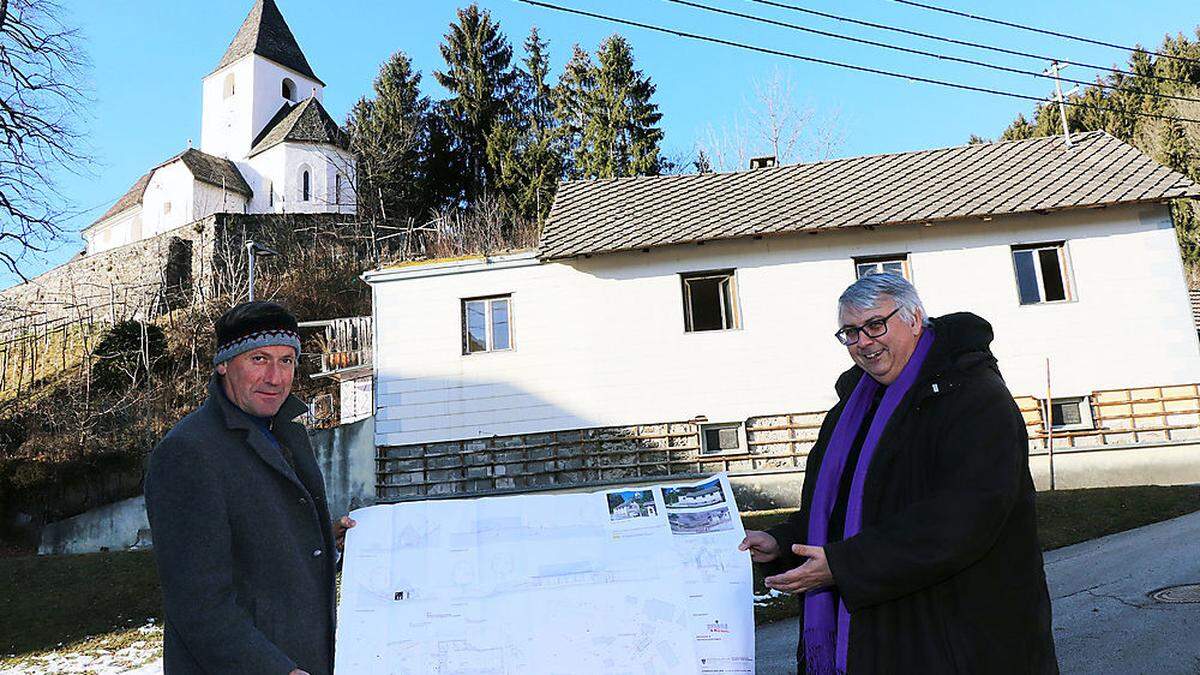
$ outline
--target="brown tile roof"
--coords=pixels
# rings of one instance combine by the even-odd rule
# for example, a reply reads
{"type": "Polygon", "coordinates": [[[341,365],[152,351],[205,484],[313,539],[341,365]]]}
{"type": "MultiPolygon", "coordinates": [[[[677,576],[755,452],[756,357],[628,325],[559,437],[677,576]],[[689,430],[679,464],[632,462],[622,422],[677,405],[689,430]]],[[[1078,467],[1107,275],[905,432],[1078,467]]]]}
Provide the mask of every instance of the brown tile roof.
{"type": "Polygon", "coordinates": [[[130,189],[130,190],[117,200],[105,213],[92,223],[94,225],[128,209],[141,204],[146,189],[153,173],[153,169],[142,176],[130,189]]]}
{"type": "Polygon", "coordinates": [[[285,103],[268,123],[253,142],[248,156],[253,156],[273,146],[286,141],[312,143],[326,143],[342,147],[347,147],[346,135],[314,96],[295,104],[285,103]]]}
{"type": "Polygon", "coordinates": [[[100,217],[91,224],[95,225],[128,209],[141,204],[147,187],[155,171],[177,161],[181,161],[196,180],[250,197],[254,194],[245,179],[232,161],[189,148],[154,167],[137,181],[134,186],[100,217]]]}
{"type": "Polygon", "coordinates": [[[195,179],[217,187],[221,187],[248,197],[252,196],[252,190],[234,163],[230,160],[207,154],[195,149],[189,149],[176,158],[182,160],[195,179]]]}
{"type": "Polygon", "coordinates": [[[1068,151],[1060,136],[854,158],[737,172],[565,182],[561,185],[539,241],[541,256],[546,259],[769,234],[925,222],[1171,199],[1183,196],[1200,196],[1200,187],[1104,131],[1074,136],[1074,147],[1068,151]]]}
{"type": "Polygon", "coordinates": [[[249,54],[254,53],[277,63],[324,85],[314,73],[280,11],[273,0],[257,0],[241,26],[214,72],[249,54]]]}

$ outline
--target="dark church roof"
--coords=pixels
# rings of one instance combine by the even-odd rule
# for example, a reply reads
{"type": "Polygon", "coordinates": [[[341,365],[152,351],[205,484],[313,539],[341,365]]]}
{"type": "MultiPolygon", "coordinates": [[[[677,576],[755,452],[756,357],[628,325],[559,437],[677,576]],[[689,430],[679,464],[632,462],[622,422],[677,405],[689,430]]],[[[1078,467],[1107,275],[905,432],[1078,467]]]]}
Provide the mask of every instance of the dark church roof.
{"type": "Polygon", "coordinates": [[[257,0],[246,18],[214,72],[251,53],[256,54],[318,82],[324,87],[324,83],[315,75],[274,0],[257,0]]]}
{"type": "Polygon", "coordinates": [[[142,204],[145,192],[155,171],[177,161],[182,161],[195,180],[251,197],[252,191],[245,179],[232,161],[189,148],[154,167],[139,179],[132,188],[114,203],[102,216],[92,223],[92,226],[135,206],[142,204]]]}
{"type": "Polygon", "coordinates": [[[248,156],[253,156],[283,142],[324,143],[342,147],[347,145],[346,135],[314,96],[295,104],[285,103],[254,140],[248,156]]]}
{"type": "Polygon", "coordinates": [[[230,160],[205,153],[198,150],[190,148],[176,158],[181,160],[196,180],[202,182],[250,197],[253,193],[250,187],[234,163],[230,160]]]}

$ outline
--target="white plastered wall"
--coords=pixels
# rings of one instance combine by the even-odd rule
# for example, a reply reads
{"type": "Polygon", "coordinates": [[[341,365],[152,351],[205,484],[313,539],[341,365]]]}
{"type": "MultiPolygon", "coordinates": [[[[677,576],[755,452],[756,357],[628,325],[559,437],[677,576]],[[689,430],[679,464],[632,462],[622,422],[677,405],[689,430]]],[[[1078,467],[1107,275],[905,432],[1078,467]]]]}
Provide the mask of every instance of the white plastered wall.
{"type": "Polygon", "coordinates": [[[254,69],[253,58],[245,57],[205,77],[202,81],[202,108],[201,151],[218,157],[241,158],[248,149],[251,141],[254,97],[252,84],[254,69]],[[234,96],[225,97],[225,80],[230,74],[234,79],[234,96]]]}
{"type": "Polygon", "coordinates": [[[141,239],[143,231],[142,208],[140,205],[123,211],[111,217],[106,221],[93,226],[83,233],[86,244],[86,254],[91,255],[112,249],[141,239]]]}
{"type": "Polygon", "coordinates": [[[681,420],[704,414],[711,422],[740,421],[755,415],[827,409],[834,401],[833,381],[851,362],[834,337],[837,297],[854,278],[853,257],[908,252],[915,283],[932,315],[971,310],[992,322],[997,336],[992,346],[1014,395],[1045,395],[1045,359],[1050,358],[1055,397],[1085,394],[1094,390],[1200,381],[1200,353],[1174,234],[1165,207],[1153,205],[938,224],[783,236],[597,256],[590,259],[421,277],[421,267],[373,273],[377,374],[377,444],[392,445],[583,427],[681,420]],[[685,334],[679,273],[736,267],[742,329],[685,334]],[[1074,297],[1070,302],[1038,306],[1019,305],[1011,254],[1012,244],[1066,240],[1074,297]],[[461,352],[461,299],[511,293],[514,350],[464,356],[461,352]]]}
{"type": "Polygon", "coordinates": [[[355,212],[353,187],[354,173],[353,159],[348,153],[333,146],[288,142],[261,154],[266,155],[280,148],[283,153],[283,167],[275,183],[277,193],[285,195],[286,211],[296,213],[344,213],[351,214],[355,212]],[[302,197],[302,172],[307,168],[310,173],[310,199],[306,202],[302,197]],[[335,196],[335,188],[337,175],[341,175],[341,196],[335,196]]]}
{"type": "Polygon", "coordinates": [[[284,78],[290,78],[296,85],[295,103],[315,94],[319,101],[323,95],[323,87],[311,79],[254,54],[250,54],[205,77],[202,82],[202,124],[201,151],[220,157],[226,157],[235,161],[245,159],[253,140],[283,105],[282,84],[284,78]],[[225,79],[231,73],[234,77],[235,93],[233,97],[225,97],[225,79]]]}
{"type": "Polygon", "coordinates": [[[286,196],[284,183],[286,160],[284,148],[279,144],[245,160],[237,162],[238,167],[250,186],[254,194],[248,207],[248,213],[280,213],[285,211],[286,196]],[[273,198],[270,191],[274,191],[273,198]]]}
{"type": "Polygon", "coordinates": [[[182,161],[176,161],[154,170],[143,197],[143,238],[152,236],[195,220],[193,215],[196,204],[195,179],[182,161]],[[165,206],[170,202],[170,212],[165,206]]]}

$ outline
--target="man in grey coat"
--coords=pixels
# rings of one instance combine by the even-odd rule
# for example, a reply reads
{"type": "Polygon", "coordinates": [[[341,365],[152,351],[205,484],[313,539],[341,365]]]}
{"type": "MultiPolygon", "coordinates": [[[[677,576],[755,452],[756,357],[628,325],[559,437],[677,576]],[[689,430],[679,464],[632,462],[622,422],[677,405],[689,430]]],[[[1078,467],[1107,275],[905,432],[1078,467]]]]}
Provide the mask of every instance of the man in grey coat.
{"type": "Polygon", "coordinates": [[[330,674],[333,667],[335,607],[335,559],[351,519],[343,518],[331,526],[322,477],[303,426],[292,420],[307,409],[290,393],[300,348],[296,319],[275,303],[249,302],[230,310],[216,322],[217,350],[206,402],[176,425],[152,452],[145,484],[146,502],[164,600],[164,670],[167,675],[193,673],[330,674]]]}

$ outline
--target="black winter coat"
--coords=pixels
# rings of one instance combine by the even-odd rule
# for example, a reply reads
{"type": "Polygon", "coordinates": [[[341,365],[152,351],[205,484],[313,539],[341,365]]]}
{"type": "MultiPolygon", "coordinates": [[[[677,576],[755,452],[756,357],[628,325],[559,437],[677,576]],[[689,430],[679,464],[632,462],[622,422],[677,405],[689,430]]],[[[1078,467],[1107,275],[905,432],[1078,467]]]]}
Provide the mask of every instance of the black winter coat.
{"type": "MultiPolygon", "coordinates": [[[[1051,612],[1035,518],[1035,492],[1028,465],[1028,444],[1024,422],[988,348],[993,336],[990,324],[973,314],[959,313],[932,320],[935,339],[918,378],[887,424],[869,468],[864,489],[862,530],[854,537],[825,546],[829,566],[851,617],[847,670],[852,675],[871,673],[1058,673],[1051,631],[1051,612]]],[[[790,553],[792,543],[805,543],[809,511],[820,466],[834,426],[863,371],[856,366],[839,377],[836,387],[840,401],[828,414],[807,463],[800,511],[772,530],[786,556],[772,564],[777,569],[790,569],[804,562],[790,553]]],[[[803,630],[797,658],[803,674],[803,630]]]]}
{"type": "Polygon", "coordinates": [[[205,404],[176,425],[152,452],[144,489],[164,601],[164,670],[167,675],[199,673],[285,675],[297,667],[316,675],[332,673],[334,640],[334,544],[322,478],[304,428],[291,420],[305,410],[304,404],[290,396],[274,419],[273,435],[293,452],[295,471],[254,422],[226,399],[214,375],[205,404]]]}

